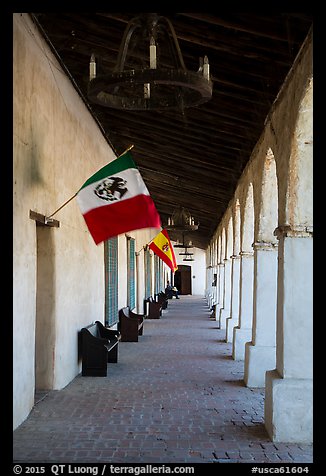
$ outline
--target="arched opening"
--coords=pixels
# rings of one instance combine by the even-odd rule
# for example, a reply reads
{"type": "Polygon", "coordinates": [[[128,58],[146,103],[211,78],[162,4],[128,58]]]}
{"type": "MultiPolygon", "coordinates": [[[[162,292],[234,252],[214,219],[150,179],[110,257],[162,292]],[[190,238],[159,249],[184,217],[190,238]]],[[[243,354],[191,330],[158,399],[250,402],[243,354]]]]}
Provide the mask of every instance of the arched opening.
{"type": "Polygon", "coordinates": [[[265,371],[275,368],[276,350],[276,307],[277,285],[277,240],[273,234],[278,222],[278,191],[275,159],[272,150],[268,149],[264,163],[262,178],[260,199],[258,205],[260,209],[258,214],[257,235],[254,245],[254,269],[252,341],[246,342],[244,380],[248,387],[265,387],[265,371]]]}
{"type": "Polygon", "coordinates": [[[235,204],[234,217],[233,239],[233,254],[234,256],[239,255],[240,251],[240,246],[241,226],[241,208],[239,199],[237,199],[235,204]]]}
{"type": "Polygon", "coordinates": [[[224,261],[224,284],[223,305],[223,309],[221,309],[219,321],[222,329],[226,327],[226,320],[230,317],[231,299],[231,266],[232,260],[231,260],[233,248],[233,221],[231,216],[228,222],[226,234],[226,243],[224,261]]]}
{"type": "Polygon", "coordinates": [[[240,263],[240,287],[239,310],[239,323],[234,329],[232,356],[236,360],[244,360],[245,356],[245,344],[252,339],[253,296],[253,253],[252,246],[254,238],[254,205],[253,184],[249,183],[244,206],[244,215],[242,225],[240,263]]]}
{"type": "Polygon", "coordinates": [[[264,166],[261,193],[261,205],[258,223],[258,241],[271,242],[276,243],[277,241],[274,235],[275,228],[277,227],[278,221],[278,187],[276,169],[276,164],[273,152],[269,147],[266,156],[264,166]]]}
{"type": "Polygon", "coordinates": [[[238,325],[239,317],[239,302],[240,280],[240,246],[241,224],[241,208],[239,199],[237,198],[234,205],[233,216],[233,253],[231,257],[232,261],[231,266],[231,292],[230,315],[226,323],[226,342],[233,342],[233,328],[238,325]]]}
{"type": "Polygon", "coordinates": [[[313,126],[312,120],[313,98],[313,80],[311,79],[307,88],[306,93],[300,105],[298,118],[293,143],[291,149],[291,155],[289,165],[288,186],[286,210],[285,211],[287,224],[296,228],[312,227],[313,223],[313,126]]]}
{"type": "Polygon", "coordinates": [[[253,187],[252,183],[249,183],[245,201],[244,210],[244,215],[242,224],[241,245],[241,253],[252,253],[252,247],[254,236],[254,204],[253,187]]]}
{"type": "Polygon", "coordinates": [[[224,304],[224,269],[225,263],[224,265],[225,252],[226,242],[225,229],[223,226],[222,232],[219,238],[220,248],[219,258],[218,265],[219,285],[217,290],[218,296],[218,305],[216,309],[216,314],[218,321],[219,319],[220,313],[223,308],[224,304]]]}

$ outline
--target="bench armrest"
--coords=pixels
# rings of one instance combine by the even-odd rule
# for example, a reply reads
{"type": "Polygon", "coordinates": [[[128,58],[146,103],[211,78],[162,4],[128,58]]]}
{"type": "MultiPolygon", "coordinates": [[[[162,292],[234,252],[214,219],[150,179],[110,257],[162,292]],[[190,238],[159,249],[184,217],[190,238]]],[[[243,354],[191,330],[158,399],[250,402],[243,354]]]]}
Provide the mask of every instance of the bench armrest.
{"type": "Polygon", "coordinates": [[[101,346],[106,345],[110,340],[109,338],[102,336],[94,336],[87,328],[83,328],[81,331],[83,337],[83,341],[86,342],[90,342],[93,344],[91,345],[101,346]]]}
{"type": "Polygon", "coordinates": [[[100,333],[101,337],[105,338],[110,340],[115,338],[119,340],[121,339],[121,334],[119,330],[114,330],[106,328],[100,321],[96,321],[96,323],[98,326],[100,333]]]}
{"type": "Polygon", "coordinates": [[[129,317],[133,318],[137,318],[138,320],[142,322],[144,319],[144,315],[142,314],[138,314],[132,311],[129,311],[129,317]]]}

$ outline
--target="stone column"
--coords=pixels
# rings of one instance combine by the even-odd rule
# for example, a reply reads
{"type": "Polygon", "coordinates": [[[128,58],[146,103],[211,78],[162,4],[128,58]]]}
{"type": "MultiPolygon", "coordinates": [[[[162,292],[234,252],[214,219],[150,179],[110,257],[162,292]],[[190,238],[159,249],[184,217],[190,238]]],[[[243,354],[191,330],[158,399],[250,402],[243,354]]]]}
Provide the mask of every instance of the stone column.
{"type": "Polygon", "coordinates": [[[254,245],[254,280],[253,303],[253,322],[252,341],[245,344],[245,357],[244,380],[245,384],[249,387],[265,387],[265,374],[267,370],[275,369],[276,363],[276,307],[277,285],[277,243],[257,242],[254,245]]]}
{"type": "Polygon", "coordinates": [[[274,230],[279,240],[277,306],[276,361],[276,369],[266,372],[265,409],[265,426],[272,440],[277,442],[294,442],[311,443],[313,439],[313,296],[313,243],[311,227],[291,227],[287,225],[274,230]]]}
{"type": "Polygon", "coordinates": [[[232,262],[231,267],[231,301],[230,316],[226,322],[226,342],[233,342],[233,331],[234,327],[238,325],[239,319],[239,311],[240,277],[240,255],[232,255],[231,258],[232,262]]]}
{"type": "Polygon", "coordinates": [[[207,286],[206,295],[207,299],[208,307],[211,308],[212,302],[212,265],[209,265],[207,268],[207,286]]]}
{"type": "Polygon", "coordinates": [[[224,259],[224,286],[223,303],[223,307],[220,311],[219,318],[219,326],[222,330],[226,328],[226,320],[230,317],[231,297],[231,261],[227,259],[224,259]]]}
{"type": "Polygon", "coordinates": [[[219,318],[220,311],[223,307],[224,284],[224,264],[225,263],[222,262],[218,263],[218,273],[219,277],[218,282],[218,288],[217,290],[218,296],[215,313],[217,321],[219,318]]]}
{"type": "Polygon", "coordinates": [[[213,287],[214,275],[214,268],[213,264],[211,268],[210,285],[211,292],[210,295],[210,308],[213,308],[214,303],[215,305],[216,296],[215,287],[213,287]]]}
{"type": "MultiPolygon", "coordinates": [[[[213,303],[215,306],[215,308],[218,304],[219,299],[218,292],[218,283],[219,279],[218,272],[218,267],[216,266],[213,267],[212,280],[212,284],[214,281],[214,275],[215,273],[217,277],[216,282],[216,286],[214,286],[212,287],[213,297],[213,303]]],[[[216,315],[216,312],[215,313],[216,315]]]]}
{"type": "Polygon", "coordinates": [[[235,360],[244,360],[245,354],[245,343],[252,340],[252,330],[253,308],[253,267],[254,261],[253,256],[253,252],[247,252],[243,251],[239,253],[241,258],[240,273],[240,295],[239,318],[239,324],[234,329],[232,356],[235,360]]]}

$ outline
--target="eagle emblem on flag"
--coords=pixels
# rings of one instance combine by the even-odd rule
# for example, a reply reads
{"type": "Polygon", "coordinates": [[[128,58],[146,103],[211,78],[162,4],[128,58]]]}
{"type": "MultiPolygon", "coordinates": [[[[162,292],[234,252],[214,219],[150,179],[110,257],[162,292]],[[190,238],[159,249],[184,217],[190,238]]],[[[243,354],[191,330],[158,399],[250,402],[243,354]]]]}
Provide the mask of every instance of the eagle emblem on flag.
{"type": "Polygon", "coordinates": [[[100,198],[107,201],[114,201],[122,198],[123,196],[128,190],[126,186],[127,181],[119,177],[110,177],[105,179],[94,189],[94,193],[100,198]],[[118,198],[116,194],[120,196],[118,198]]]}

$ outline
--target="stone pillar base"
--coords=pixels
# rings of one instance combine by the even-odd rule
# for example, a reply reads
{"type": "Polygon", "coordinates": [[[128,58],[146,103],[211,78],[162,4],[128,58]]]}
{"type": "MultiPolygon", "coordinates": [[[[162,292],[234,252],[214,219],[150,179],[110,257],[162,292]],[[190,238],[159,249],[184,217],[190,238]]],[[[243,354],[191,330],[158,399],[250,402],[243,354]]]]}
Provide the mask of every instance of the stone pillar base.
{"type": "Polygon", "coordinates": [[[228,309],[223,308],[222,310],[221,308],[219,320],[220,325],[220,329],[226,329],[227,321],[227,320],[230,316],[230,310],[228,309]]]}
{"type": "Polygon", "coordinates": [[[281,378],[277,370],[271,370],[266,373],[265,408],[265,426],[270,437],[274,442],[297,443],[304,443],[308,444],[313,442],[313,384],[312,379],[301,379],[281,378]]]}
{"type": "Polygon", "coordinates": [[[268,370],[275,369],[276,365],[276,346],[265,346],[253,345],[252,342],[247,342],[245,345],[245,358],[244,379],[245,385],[251,388],[265,387],[265,375],[268,370]]]}
{"type": "Polygon", "coordinates": [[[245,356],[245,346],[246,342],[250,342],[252,339],[252,329],[243,329],[239,327],[235,327],[233,331],[234,335],[233,340],[233,345],[232,356],[234,360],[244,360],[245,356]]]}
{"type": "Polygon", "coordinates": [[[232,343],[233,341],[233,333],[234,327],[238,325],[238,322],[234,319],[230,317],[229,316],[226,320],[226,342],[232,343]]]}

